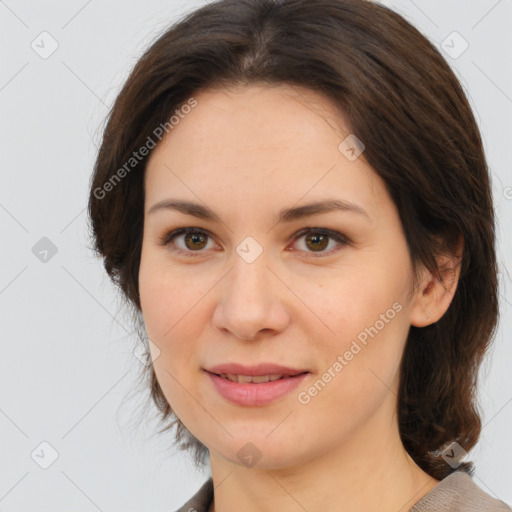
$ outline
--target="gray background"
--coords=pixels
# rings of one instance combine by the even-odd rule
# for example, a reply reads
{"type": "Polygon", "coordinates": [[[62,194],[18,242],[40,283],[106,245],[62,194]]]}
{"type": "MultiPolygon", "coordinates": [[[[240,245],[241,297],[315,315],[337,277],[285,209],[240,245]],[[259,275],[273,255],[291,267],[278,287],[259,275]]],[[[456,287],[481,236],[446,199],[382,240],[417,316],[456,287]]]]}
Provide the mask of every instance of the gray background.
{"type": "MultiPolygon", "coordinates": [[[[171,435],[152,436],[157,426],[148,413],[143,428],[134,427],[146,395],[131,397],[137,390],[141,362],[131,353],[136,342],[116,291],[105,276],[101,262],[87,249],[86,208],[88,184],[106,113],[130,70],[146,46],[178,15],[206,2],[147,1],[48,1],[0,0],[0,100],[1,158],[0,218],[2,237],[0,288],[1,339],[0,378],[0,511],[41,511],[173,511],[186,501],[210,474],[196,472],[184,454],[171,447],[171,435]],[[55,52],[48,56],[52,44],[59,44],[55,52]],[[52,464],[52,449],[59,455],[52,464]]],[[[509,462],[512,452],[512,365],[510,277],[505,266],[511,259],[512,176],[510,155],[512,100],[512,72],[510,67],[512,7],[511,0],[404,1],[386,2],[415,25],[442,50],[466,89],[482,132],[492,176],[498,219],[499,254],[501,265],[501,320],[493,349],[482,368],[480,396],[484,427],[481,440],[469,455],[478,464],[474,481],[490,494],[512,504],[512,492],[509,462]],[[470,46],[462,53],[464,41],[452,32],[457,31],[470,46]]]]}

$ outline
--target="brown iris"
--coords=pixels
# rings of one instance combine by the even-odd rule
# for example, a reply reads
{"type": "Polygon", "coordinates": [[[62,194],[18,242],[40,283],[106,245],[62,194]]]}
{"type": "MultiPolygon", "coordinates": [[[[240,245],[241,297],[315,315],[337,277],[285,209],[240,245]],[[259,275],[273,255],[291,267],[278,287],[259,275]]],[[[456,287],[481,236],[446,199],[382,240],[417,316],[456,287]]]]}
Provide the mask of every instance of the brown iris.
{"type": "Polygon", "coordinates": [[[306,236],[306,243],[313,240],[315,245],[311,246],[316,248],[314,249],[318,249],[320,250],[325,249],[325,248],[328,244],[328,236],[322,234],[318,234],[314,233],[306,236]],[[319,239],[321,241],[318,243],[319,239]]]}
{"type": "Polygon", "coordinates": [[[204,245],[200,245],[203,240],[205,245],[206,243],[207,236],[203,234],[199,233],[186,233],[184,238],[185,242],[185,246],[186,245],[188,249],[200,249],[204,248],[204,245]],[[193,244],[192,246],[188,246],[186,242],[190,240],[194,243],[193,244]]]}

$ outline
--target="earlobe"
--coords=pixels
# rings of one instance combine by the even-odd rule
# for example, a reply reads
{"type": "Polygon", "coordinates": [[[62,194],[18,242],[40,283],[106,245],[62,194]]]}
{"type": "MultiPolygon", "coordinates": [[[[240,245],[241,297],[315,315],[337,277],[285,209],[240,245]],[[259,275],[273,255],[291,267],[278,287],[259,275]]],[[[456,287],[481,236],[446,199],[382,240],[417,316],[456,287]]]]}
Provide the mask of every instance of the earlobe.
{"type": "Polygon", "coordinates": [[[457,253],[449,256],[445,255],[441,256],[437,260],[440,273],[442,279],[435,273],[423,267],[421,281],[413,301],[410,313],[410,324],[417,327],[425,327],[438,321],[447,311],[452,301],[456,291],[459,279],[462,256],[462,239],[460,239],[457,253]]]}
{"type": "Polygon", "coordinates": [[[435,282],[433,274],[423,267],[423,275],[413,301],[410,313],[410,324],[417,327],[425,327],[436,321],[436,317],[433,312],[433,304],[436,300],[436,296],[434,288],[436,283],[435,282]],[[432,315],[434,314],[434,320],[432,320],[432,315]]]}

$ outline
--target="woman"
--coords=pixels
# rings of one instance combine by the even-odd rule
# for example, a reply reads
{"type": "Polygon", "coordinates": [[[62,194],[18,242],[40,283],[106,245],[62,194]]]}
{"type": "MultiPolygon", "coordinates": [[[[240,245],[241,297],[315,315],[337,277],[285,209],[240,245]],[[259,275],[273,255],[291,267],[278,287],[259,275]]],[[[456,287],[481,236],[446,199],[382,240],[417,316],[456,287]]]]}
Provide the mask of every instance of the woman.
{"type": "Polygon", "coordinates": [[[211,464],[212,476],[180,511],[305,510],[397,511],[512,510],[487,494],[472,481],[473,463],[460,460],[478,442],[481,424],[475,400],[477,371],[494,333],[498,312],[493,206],[488,172],[478,128],[466,97],[449,66],[427,39],[399,15],[379,5],[359,0],[220,1],[203,6],[169,29],[146,51],[128,78],[111,111],[92,178],[89,211],[95,247],[147,333],[151,394],[167,430],[176,426],[176,444],[193,452],[197,465],[211,464]]]}

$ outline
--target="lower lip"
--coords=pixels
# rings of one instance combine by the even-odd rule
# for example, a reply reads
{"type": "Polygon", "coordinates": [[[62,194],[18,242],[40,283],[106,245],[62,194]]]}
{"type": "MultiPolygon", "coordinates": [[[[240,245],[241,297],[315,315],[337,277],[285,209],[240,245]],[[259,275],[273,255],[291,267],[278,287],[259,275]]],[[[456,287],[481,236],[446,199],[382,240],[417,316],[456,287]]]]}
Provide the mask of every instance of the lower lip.
{"type": "Polygon", "coordinates": [[[239,405],[254,406],[260,406],[268,404],[286,395],[302,383],[309,373],[301,374],[296,376],[265,383],[241,383],[230,381],[212,373],[206,371],[219,394],[229,401],[239,405]]]}

